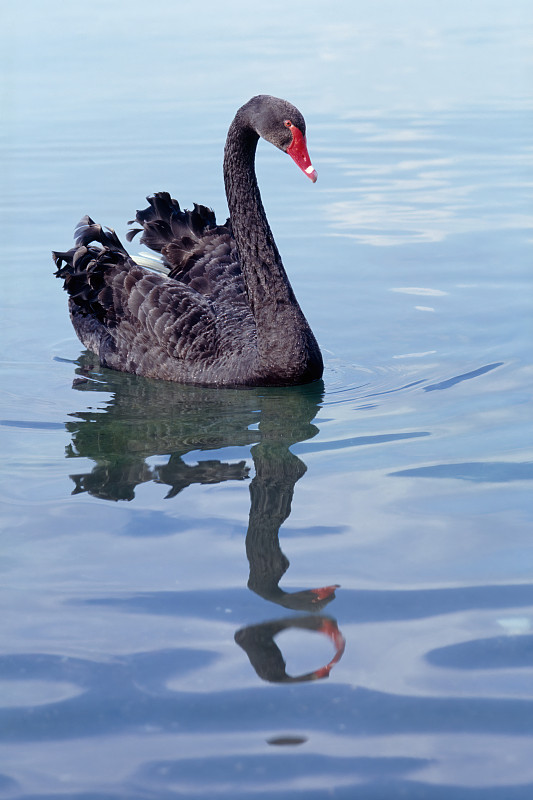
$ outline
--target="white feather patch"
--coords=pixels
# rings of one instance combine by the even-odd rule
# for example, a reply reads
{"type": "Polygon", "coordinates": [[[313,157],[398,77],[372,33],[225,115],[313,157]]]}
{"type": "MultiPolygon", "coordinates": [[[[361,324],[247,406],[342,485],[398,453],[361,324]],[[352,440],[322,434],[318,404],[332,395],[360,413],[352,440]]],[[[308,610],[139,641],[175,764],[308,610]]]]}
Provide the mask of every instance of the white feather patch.
{"type": "Polygon", "coordinates": [[[168,276],[170,269],[163,261],[161,257],[148,253],[144,252],[131,257],[137,265],[142,266],[163,274],[168,276]]]}

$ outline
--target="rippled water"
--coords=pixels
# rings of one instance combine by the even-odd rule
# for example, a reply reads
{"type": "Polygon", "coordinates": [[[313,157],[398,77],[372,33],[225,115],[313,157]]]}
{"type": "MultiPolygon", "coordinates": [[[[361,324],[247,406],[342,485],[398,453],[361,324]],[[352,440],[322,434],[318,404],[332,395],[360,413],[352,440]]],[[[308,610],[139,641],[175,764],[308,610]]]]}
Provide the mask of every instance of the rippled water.
{"type": "Polygon", "coordinates": [[[6,12],[0,47],[6,73],[2,143],[2,502],[2,631],[0,655],[0,796],[13,799],[140,800],[183,798],[471,798],[525,800],[533,793],[533,548],[531,534],[531,78],[533,15],[528,2],[358,3],[245,5],[150,3],[38,4],[6,12]],[[309,148],[320,179],[314,187],[275,149],[260,145],[257,165],[265,206],[294,287],[325,354],[324,382],[295,389],[217,391],[163,384],[101,369],[76,340],[48,252],[69,246],[74,225],[85,212],[124,235],[127,221],[152,190],[169,189],[183,204],[208,203],[225,219],[220,160],[226,129],[237,106],[260,91],[295,101],[307,118],[309,148]]]}

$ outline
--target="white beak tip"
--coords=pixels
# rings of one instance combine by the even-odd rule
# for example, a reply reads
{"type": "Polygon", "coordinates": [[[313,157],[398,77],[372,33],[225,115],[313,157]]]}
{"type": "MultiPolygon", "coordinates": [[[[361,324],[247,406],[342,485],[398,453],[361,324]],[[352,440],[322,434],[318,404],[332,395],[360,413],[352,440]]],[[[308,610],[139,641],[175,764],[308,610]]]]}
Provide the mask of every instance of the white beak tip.
{"type": "Polygon", "coordinates": [[[309,165],[305,170],[305,172],[312,181],[313,183],[316,182],[318,175],[317,171],[316,171],[312,165],[309,165]]]}

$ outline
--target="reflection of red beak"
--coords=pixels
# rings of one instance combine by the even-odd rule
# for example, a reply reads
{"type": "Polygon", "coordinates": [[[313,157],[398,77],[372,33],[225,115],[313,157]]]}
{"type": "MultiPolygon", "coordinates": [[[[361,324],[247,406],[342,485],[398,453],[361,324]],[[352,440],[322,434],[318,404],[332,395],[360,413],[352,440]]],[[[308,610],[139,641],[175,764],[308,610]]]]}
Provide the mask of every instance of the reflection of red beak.
{"type": "Polygon", "coordinates": [[[287,152],[303,172],[311,179],[313,183],[316,182],[318,176],[317,172],[312,165],[307,149],[306,140],[300,130],[295,126],[291,124],[290,128],[293,138],[291,143],[287,150],[287,152]]]}
{"type": "Polygon", "coordinates": [[[330,672],[333,667],[341,658],[345,649],[345,640],[339,630],[336,622],[331,619],[325,619],[317,630],[328,636],[336,649],[333,659],[326,665],[313,673],[313,678],[318,680],[328,677],[330,672]]]}

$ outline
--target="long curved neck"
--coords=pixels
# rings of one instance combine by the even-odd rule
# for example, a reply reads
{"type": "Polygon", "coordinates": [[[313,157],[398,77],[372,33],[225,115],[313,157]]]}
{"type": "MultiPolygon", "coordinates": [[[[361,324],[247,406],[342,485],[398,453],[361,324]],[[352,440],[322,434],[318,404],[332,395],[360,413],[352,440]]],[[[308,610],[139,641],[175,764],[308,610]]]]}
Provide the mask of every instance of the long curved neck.
{"type": "Polygon", "coordinates": [[[238,113],[229,129],[224,156],[224,178],[232,228],[239,255],[250,306],[256,322],[258,355],[261,362],[287,382],[301,382],[322,376],[322,362],[318,346],[297,301],[284,268],[264,211],[254,168],[255,154],[259,135],[238,113]],[[314,373],[309,377],[309,369],[314,373]]]}
{"type": "Polygon", "coordinates": [[[259,135],[237,116],[230,127],[226,143],[224,158],[224,180],[233,233],[238,249],[251,307],[255,317],[260,316],[264,307],[272,303],[286,303],[298,305],[291,287],[264,211],[254,168],[255,154],[259,135]]]}

